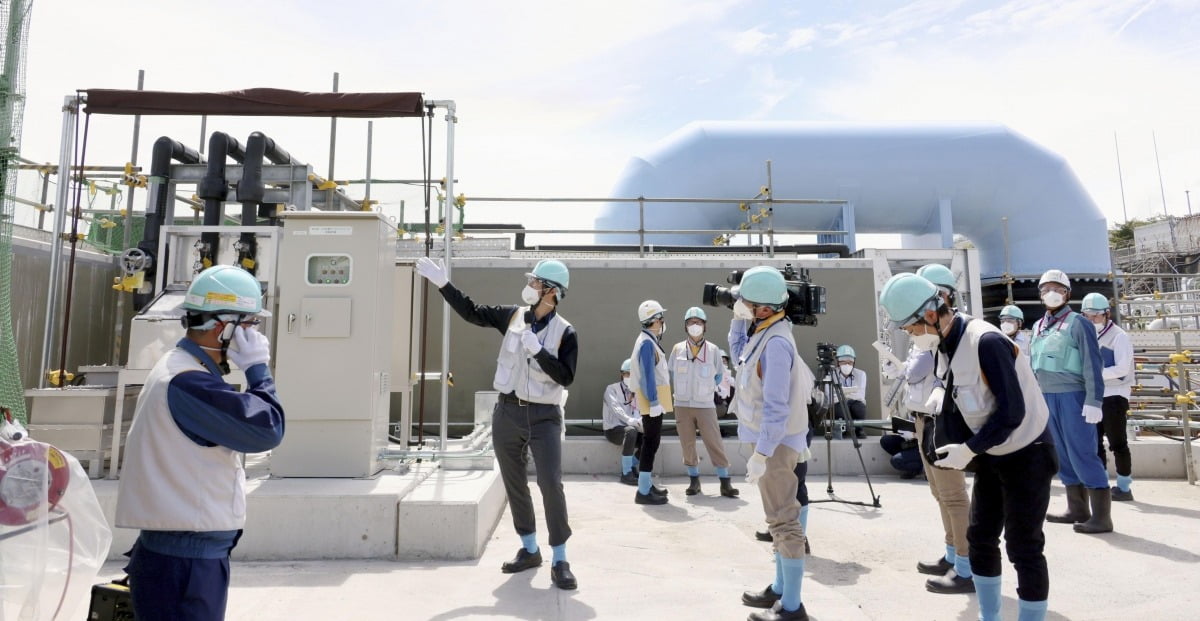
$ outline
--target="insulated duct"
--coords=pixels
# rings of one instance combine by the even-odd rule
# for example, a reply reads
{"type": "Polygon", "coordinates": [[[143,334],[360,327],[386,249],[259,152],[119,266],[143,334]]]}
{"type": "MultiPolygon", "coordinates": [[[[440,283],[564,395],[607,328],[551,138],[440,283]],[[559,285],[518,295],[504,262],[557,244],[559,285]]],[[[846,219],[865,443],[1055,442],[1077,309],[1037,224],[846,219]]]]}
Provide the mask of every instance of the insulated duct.
{"type": "MultiPolygon", "coordinates": [[[[231,158],[240,163],[244,162],[246,153],[242,145],[234,138],[222,132],[213,132],[210,137],[208,154],[209,158],[205,175],[197,185],[197,196],[204,201],[203,224],[207,226],[217,226],[222,223],[223,205],[228,193],[229,186],[226,176],[226,159],[231,158]]],[[[201,235],[202,245],[200,256],[203,266],[207,268],[215,264],[219,241],[219,233],[207,232],[201,235]]]]}
{"type": "Polygon", "coordinates": [[[150,258],[145,274],[146,281],[151,287],[150,293],[135,293],[135,308],[141,310],[152,300],[157,292],[153,290],[154,278],[159,267],[165,264],[166,257],[157,257],[160,229],[165,222],[166,214],[173,204],[170,194],[170,164],[172,160],[187,164],[196,164],[203,161],[199,153],[164,135],[156,140],[153,149],[150,176],[148,182],[148,200],[144,237],[138,244],[138,248],[150,258]]]}
{"type": "MultiPolygon", "coordinates": [[[[611,196],[622,197],[671,198],[730,198],[730,204],[646,203],[644,229],[696,228],[735,229],[747,218],[735,203],[756,195],[768,183],[767,162],[771,162],[771,196],[776,199],[814,199],[844,201],[840,204],[773,204],[772,226],[776,229],[849,231],[847,242],[853,250],[855,233],[904,234],[903,245],[909,248],[942,248],[952,246],[954,233],[963,235],[979,249],[982,278],[996,277],[1006,272],[1005,227],[1002,218],[1007,217],[1007,242],[1013,274],[1038,274],[1052,266],[1073,273],[1106,273],[1110,269],[1105,218],[1062,158],[1005,126],[991,123],[891,124],[870,125],[785,122],[695,122],[684,127],[628,163],[611,196]]],[[[594,224],[597,229],[637,229],[640,221],[636,203],[607,204],[594,224]]],[[[646,235],[647,245],[711,244],[711,235],[646,235]]],[[[596,235],[599,244],[637,244],[636,234],[596,235]]],[[[820,235],[819,242],[842,241],[838,235],[820,235]]]]}

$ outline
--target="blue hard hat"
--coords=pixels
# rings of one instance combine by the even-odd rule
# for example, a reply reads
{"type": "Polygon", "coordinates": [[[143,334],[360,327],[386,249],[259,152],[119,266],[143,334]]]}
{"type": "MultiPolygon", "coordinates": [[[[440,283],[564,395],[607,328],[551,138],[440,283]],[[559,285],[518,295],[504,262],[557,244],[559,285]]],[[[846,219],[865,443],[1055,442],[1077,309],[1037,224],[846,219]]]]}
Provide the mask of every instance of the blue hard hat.
{"type": "Polygon", "coordinates": [[[845,344],[838,347],[836,351],[836,357],[840,359],[845,358],[856,359],[856,353],[854,349],[849,344],[845,344]]]}
{"type": "Polygon", "coordinates": [[[956,280],[950,269],[943,265],[934,263],[936,264],[928,264],[918,269],[916,274],[928,280],[938,286],[945,287],[953,290],[957,290],[956,280]]]}
{"type": "Polygon", "coordinates": [[[206,269],[198,274],[187,290],[182,307],[188,311],[202,313],[217,313],[226,312],[249,315],[262,313],[262,289],[256,278],[244,269],[230,265],[218,265],[206,269]]]}
{"type": "Polygon", "coordinates": [[[1000,319],[1011,318],[1024,322],[1024,318],[1023,313],[1020,308],[1014,305],[1006,305],[1001,311],[999,315],[1000,319]]]}
{"type": "Polygon", "coordinates": [[[785,280],[777,268],[767,266],[756,266],[746,271],[743,275],[739,284],[738,295],[743,299],[756,304],[778,306],[784,304],[788,298],[785,280]]]}
{"type": "Polygon", "coordinates": [[[1083,298],[1081,306],[1082,311],[1098,312],[1107,311],[1110,307],[1108,300],[1100,293],[1093,292],[1088,294],[1083,298]]]}
{"type": "Polygon", "coordinates": [[[684,320],[685,322],[693,318],[697,318],[703,321],[707,322],[706,312],[699,307],[691,307],[684,313],[684,320]]]}
{"type": "Polygon", "coordinates": [[[558,289],[560,299],[565,298],[569,283],[570,278],[568,269],[562,262],[555,260],[542,260],[537,263],[532,272],[526,274],[526,278],[535,278],[544,281],[554,288],[558,289]]]}
{"type": "Polygon", "coordinates": [[[936,309],[940,303],[938,286],[926,279],[911,273],[902,273],[894,276],[885,283],[880,295],[880,303],[889,317],[890,327],[901,328],[916,322],[925,310],[936,309]]]}

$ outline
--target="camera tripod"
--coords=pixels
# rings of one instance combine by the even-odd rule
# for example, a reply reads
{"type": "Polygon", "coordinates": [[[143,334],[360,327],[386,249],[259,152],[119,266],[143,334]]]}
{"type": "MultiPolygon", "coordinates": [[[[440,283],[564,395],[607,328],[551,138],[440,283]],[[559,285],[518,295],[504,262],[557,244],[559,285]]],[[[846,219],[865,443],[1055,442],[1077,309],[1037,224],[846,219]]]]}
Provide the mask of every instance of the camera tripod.
{"type": "Polygon", "coordinates": [[[809,501],[813,503],[831,502],[880,508],[880,497],[874,493],[869,474],[861,450],[861,443],[857,435],[841,384],[837,379],[835,361],[822,358],[819,361],[818,378],[816,388],[823,395],[824,401],[821,418],[827,450],[827,489],[828,499],[809,501]],[[833,464],[832,457],[833,425],[838,424],[835,418],[835,407],[849,428],[849,436],[859,459],[868,487],[872,502],[852,501],[838,498],[835,494],[832,481],[833,464]]]}

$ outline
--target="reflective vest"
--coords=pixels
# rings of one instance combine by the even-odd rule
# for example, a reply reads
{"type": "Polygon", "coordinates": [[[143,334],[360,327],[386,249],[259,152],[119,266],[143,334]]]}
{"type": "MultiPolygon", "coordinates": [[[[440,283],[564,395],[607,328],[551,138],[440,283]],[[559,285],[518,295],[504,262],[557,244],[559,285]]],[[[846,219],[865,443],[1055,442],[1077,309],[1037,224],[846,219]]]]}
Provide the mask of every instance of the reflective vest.
{"type": "Polygon", "coordinates": [[[137,400],[134,418],[129,431],[119,484],[115,523],[117,527],[151,530],[226,531],[244,528],[246,514],[245,475],[239,453],[223,446],[203,447],[187,437],[175,422],[168,407],[167,395],[169,384],[174,377],[185,372],[211,372],[199,361],[184,349],[176,348],[161,358],[149,374],[137,400]]]}
{"type": "Polygon", "coordinates": [[[644,416],[654,416],[650,413],[651,405],[646,396],[641,393],[642,379],[642,369],[638,355],[644,342],[648,341],[652,343],[654,347],[655,366],[654,371],[654,383],[657,389],[658,402],[665,412],[673,412],[672,396],[671,392],[669,371],[666,354],[658,340],[644,329],[639,334],[630,357],[631,363],[630,377],[637,400],[639,412],[644,416]]]}
{"type": "MultiPolygon", "coordinates": [[[[979,342],[983,335],[990,333],[1002,334],[998,328],[984,321],[963,316],[966,325],[957,349],[949,364],[953,378],[953,400],[971,431],[977,434],[996,409],[996,399],[981,372],[979,361],[979,342]]],[[[1037,439],[1044,431],[1049,417],[1049,410],[1027,357],[1019,355],[1014,346],[1013,353],[1016,373],[1024,400],[1025,412],[1023,420],[1005,441],[987,450],[990,455],[1005,455],[1025,447],[1037,439]]]]}
{"type": "Polygon", "coordinates": [[[777,337],[786,340],[792,353],[789,403],[791,410],[784,435],[808,434],[808,404],[811,399],[815,380],[813,374],[797,353],[795,341],[790,329],[792,324],[785,320],[778,320],[765,330],[752,334],[742,350],[742,357],[737,363],[736,412],[740,423],[756,433],[760,431],[763,415],[763,383],[759,367],[759,361],[767,340],[777,337]]]}
{"type": "Polygon", "coordinates": [[[1082,354],[1070,333],[1070,325],[1078,318],[1078,314],[1070,310],[1066,315],[1054,325],[1043,331],[1042,327],[1046,320],[1045,316],[1035,323],[1031,345],[1032,355],[1032,367],[1035,372],[1042,371],[1057,373],[1068,373],[1082,376],[1082,354]]]}
{"type": "MultiPolygon", "coordinates": [[[[561,405],[563,387],[544,372],[536,359],[525,351],[521,341],[521,335],[526,328],[523,308],[518,308],[513,314],[508,328],[502,341],[493,382],[494,389],[502,394],[515,394],[520,400],[542,404],[561,405]]],[[[551,355],[557,357],[563,335],[571,324],[556,313],[542,330],[535,334],[544,349],[551,355]]]]}
{"type": "Polygon", "coordinates": [[[716,377],[721,371],[720,353],[716,345],[706,340],[701,342],[698,353],[693,357],[690,339],[674,345],[670,358],[670,369],[673,375],[673,391],[674,405],[695,408],[715,408],[716,377]]]}

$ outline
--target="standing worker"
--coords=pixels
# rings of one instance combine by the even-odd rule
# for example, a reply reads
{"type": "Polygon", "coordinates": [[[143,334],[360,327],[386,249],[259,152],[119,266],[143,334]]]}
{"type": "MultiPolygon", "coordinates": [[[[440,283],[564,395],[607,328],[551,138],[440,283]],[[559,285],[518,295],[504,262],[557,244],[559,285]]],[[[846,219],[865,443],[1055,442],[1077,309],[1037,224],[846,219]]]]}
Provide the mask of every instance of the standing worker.
{"type": "Polygon", "coordinates": [[[1018,621],[1042,621],[1046,616],[1050,578],[1044,552],[1043,524],[1049,500],[1051,480],[1056,469],[1055,454],[1047,428],[1048,410],[1028,360],[1017,352],[1012,342],[987,322],[953,311],[931,282],[911,274],[897,274],[881,290],[880,301],[889,318],[891,327],[905,329],[918,349],[939,351],[949,362],[943,406],[935,419],[951,443],[935,449],[940,457],[933,466],[961,470],[972,468],[975,472],[967,537],[973,580],[982,621],[1000,620],[1002,559],[999,544],[1003,532],[1007,553],[1017,572],[1019,604],[1018,621]]]}
{"type": "Polygon", "coordinates": [[[687,338],[674,346],[671,352],[670,361],[676,421],[683,461],[690,479],[686,495],[701,494],[701,488],[696,447],[696,434],[698,429],[709,457],[715,468],[720,484],[720,495],[727,497],[738,497],[739,491],[731,485],[729,470],[730,463],[726,455],[718,424],[715,401],[723,376],[723,368],[718,347],[705,339],[707,316],[700,307],[690,307],[684,315],[687,338]]]}
{"type": "Polygon", "coordinates": [[[215,620],[224,619],[230,575],[230,554],[241,535],[246,520],[245,475],[241,454],[268,451],[283,441],[285,417],[268,365],[270,358],[269,340],[255,328],[262,309],[262,291],[256,278],[238,266],[213,266],[199,273],[188,288],[183,304],[186,335],[156,363],[143,385],[126,442],[126,453],[119,484],[115,524],[119,527],[141,529],[126,565],[135,617],[144,621],[188,619],[215,620]],[[248,387],[244,393],[222,380],[231,360],[245,375],[248,387]]]}
{"type": "MultiPolygon", "coordinates": [[[[933,348],[923,348],[914,342],[910,347],[910,352],[903,373],[906,383],[905,405],[914,413],[920,458],[931,493],[939,507],[944,534],[945,554],[933,561],[919,561],[917,565],[918,572],[935,576],[926,581],[925,586],[929,592],[948,594],[975,592],[967,537],[970,509],[970,497],[967,490],[965,474],[962,470],[935,467],[926,456],[933,453],[932,447],[924,447],[926,425],[934,424],[931,418],[942,411],[948,362],[944,354],[933,348]]],[[[948,309],[953,309],[952,291],[944,286],[936,286],[941,302],[948,309]]],[[[935,267],[946,269],[941,265],[934,264],[925,268],[935,267]]]]}
{"type": "Polygon", "coordinates": [[[1023,354],[1027,357],[1031,355],[1031,348],[1030,337],[1026,332],[1022,330],[1024,319],[1023,313],[1020,308],[1014,305],[1006,305],[1001,311],[999,315],[1000,328],[1002,332],[1017,344],[1023,354]]]}
{"type": "Polygon", "coordinates": [[[532,452],[552,550],[551,579],[556,588],[577,589],[577,581],[566,559],[566,542],[571,535],[562,480],[562,451],[563,413],[561,407],[564,389],[574,381],[579,343],[573,326],[556,311],[569,288],[569,270],[558,260],[540,260],[531,273],[526,273],[521,298],[528,306],[479,306],[449,282],[444,266],[423,256],[416,263],[417,272],[436,286],[447,303],[468,323],[496,329],[503,335],[492,387],[500,394],[492,416],[493,443],[516,530],[523,544],[512,561],[502,563],[502,573],[515,573],[540,566],[543,561],[536,538],[536,522],[526,472],[526,450],[532,452]]]}
{"type": "Polygon", "coordinates": [[[641,417],[637,412],[630,380],[631,361],[627,358],[620,367],[620,380],[606,387],[603,398],[603,428],[606,439],[613,444],[622,447],[620,482],[629,485],[638,485],[638,475],[635,469],[636,453],[641,444],[642,436],[642,426],[641,417]]]}
{"type": "Polygon", "coordinates": [[[1111,494],[1105,469],[1097,453],[1097,424],[1103,421],[1102,405],[1104,392],[1103,365],[1093,324],[1071,310],[1068,304],[1071,289],[1068,276],[1060,270],[1052,269],[1044,273],[1039,282],[1039,293],[1048,312],[1035,323],[1032,344],[1032,365],[1050,410],[1050,427],[1058,451],[1060,479],[1066,488],[1067,513],[1047,515],[1047,521],[1058,523],[1075,523],[1074,531],[1084,533],[1112,532],[1111,494]]]}
{"type": "Polygon", "coordinates": [[[1108,301],[1102,294],[1092,292],[1086,295],[1082,303],[1082,312],[1095,327],[1104,367],[1102,374],[1105,386],[1102,408],[1103,419],[1097,428],[1097,440],[1098,454],[1103,465],[1107,466],[1104,444],[1105,437],[1114,456],[1117,475],[1117,485],[1111,488],[1112,501],[1133,501],[1131,486],[1132,480],[1131,459],[1126,430],[1129,399],[1135,379],[1133,349],[1129,336],[1121,327],[1111,320],[1111,309],[1108,301]]]}
{"type": "Polygon", "coordinates": [[[757,266],[746,271],[740,282],[729,334],[730,351],[737,363],[736,413],[739,419],[739,441],[754,444],[754,453],[747,462],[747,482],[758,486],[776,557],[775,580],[762,591],[748,591],[742,594],[743,604],[767,610],[749,615],[750,621],[803,621],[808,618],[801,596],[805,556],[805,532],[799,520],[801,505],[797,498],[799,480],[795,472],[796,463],[807,461],[810,454],[808,439],[808,405],[812,396],[814,376],[799,355],[784,308],[788,298],[786,283],[780,271],[770,266],[757,266]]]}
{"type": "MultiPolygon", "coordinates": [[[[854,421],[863,421],[866,417],[866,406],[865,402],[867,378],[865,371],[855,368],[856,353],[852,346],[844,344],[837,348],[836,353],[838,369],[838,379],[846,400],[846,405],[852,420],[843,422],[849,427],[848,432],[863,440],[866,436],[865,429],[854,424],[854,421]]],[[[838,400],[838,395],[835,391],[833,394],[836,417],[844,419],[842,409],[836,407],[838,400]]],[[[835,428],[835,437],[841,439],[840,429],[835,428]]]]}
{"type": "Polygon", "coordinates": [[[643,439],[637,492],[635,496],[635,504],[659,505],[668,503],[666,490],[653,485],[652,477],[654,462],[661,440],[663,417],[672,410],[671,393],[667,356],[661,345],[661,340],[666,328],[665,321],[665,310],[656,300],[645,300],[636,311],[642,328],[635,342],[631,357],[631,379],[636,397],[637,407],[642,416],[643,439]]]}

